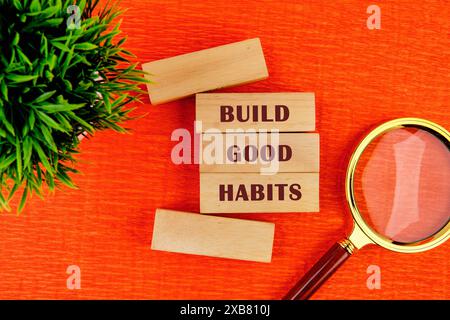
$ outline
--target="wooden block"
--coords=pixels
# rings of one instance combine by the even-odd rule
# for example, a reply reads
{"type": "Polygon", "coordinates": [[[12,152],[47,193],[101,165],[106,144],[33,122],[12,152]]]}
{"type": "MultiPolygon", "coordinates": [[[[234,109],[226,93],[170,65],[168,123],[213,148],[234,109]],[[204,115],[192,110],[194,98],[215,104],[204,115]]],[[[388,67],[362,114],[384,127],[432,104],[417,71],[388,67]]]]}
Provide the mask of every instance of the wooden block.
{"type": "Polygon", "coordinates": [[[248,83],[268,78],[268,73],[260,41],[256,38],[190,53],[143,64],[143,70],[151,74],[148,79],[154,83],[148,84],[148,88],[150,99],[152,104],[158,104],[167,102],[188,96],[196,93],[226,87],[248,83]]]}
{"type": "Polygon", "coordinates": [[[314,93],[212,93],[210,94],[196,94],[196,120],[202,122],[202,132],[212,129],[216,129],[225,132],[230,129],[257,130],[265,129],[269,130],[273,129],[277,129],[281,132],[290,132],[315,131],[315,100],[314,93]]]}
{"type": "Polygon", "coordinates": [[[265,262],[271,261],[275,225],[272,223],[219,217],[161,209],[156,209],[152,243],[151,249],[156,250],[209,256],[252,261],[265,262]]]}
{"type": "Polygon", "coordinates": [[[262,173],[293,172],[319,172],[319,163],[320,159],[319,154],[319,134],[315,133],[275,133],[259,134],[255,133],[229,134],[220,133],[214,134],[203,133],[202,136],[202,154],[200,168],[200,172],[258,172],[262,173]],[[216,147],[221,147],[221,152],[217,152],[216,147]]]}
{"type": "Polygon", "coordinates": [[[242,213],[265,212],[319,212],[319,173],[279,173],[275,175],[263,175],[256,173],[200,173],[200,212],[205,213],[242,213]]]}

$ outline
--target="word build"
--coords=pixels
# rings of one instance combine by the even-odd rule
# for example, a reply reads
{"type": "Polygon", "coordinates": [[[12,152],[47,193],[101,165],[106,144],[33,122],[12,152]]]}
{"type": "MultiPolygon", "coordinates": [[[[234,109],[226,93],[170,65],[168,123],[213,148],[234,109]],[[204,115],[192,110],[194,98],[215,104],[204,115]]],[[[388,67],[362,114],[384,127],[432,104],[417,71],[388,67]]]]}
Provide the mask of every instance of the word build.
{"type": "Polygon", "coordinates": [[[275,105],[272,107],[265,105],[245,105],[247,106],[239,105],[234,106],[226,105],[220,105],[220,122],[254,122],[252,123],[261,122],[283,122],[289,120],[289,108],[284,105],[275,105]]]}
{"type": "Polygon", "coordinates": [[[275,175],[262,175],[258,173],[230,173],[226,174],[220,173],[201,173],[200,178],[200,213],[207,213],[275,212],[319,212],[319,173],[279,173],[275,175]]]}
{"type": "Polygon", "coordinates": [[[294,132],[315,131],[315,102],[314,93],[204,93],[196,95],[196,121],[202,121],[203,132],[207,132],[208,129],[216,129],[224,132],[228,129],[252,129],[256,130],[263,129],[276,129],[282,132],[294,132]]]}

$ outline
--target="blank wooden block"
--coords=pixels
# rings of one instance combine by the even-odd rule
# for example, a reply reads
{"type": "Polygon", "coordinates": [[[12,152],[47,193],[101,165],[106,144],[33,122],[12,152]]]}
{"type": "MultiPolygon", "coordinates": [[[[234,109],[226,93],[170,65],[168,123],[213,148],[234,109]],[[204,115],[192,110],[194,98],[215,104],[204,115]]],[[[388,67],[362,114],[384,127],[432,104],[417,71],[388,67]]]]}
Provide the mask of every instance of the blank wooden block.
{"type": "Polygon", "coordinates": [[[161,209],[156,210],[151,249],[156,250],[234,259],[264,262],[270,262],[271,260],[275,225],[273,223],[227,218],[161,209]]]}
{"type": "Polygon", "coordinates": [[[315,98],[314,93],[289,93],[218,93],[196,94],[196,120],[202,122],[202,132],[212,129],[216,129],[224,132],[231,129],[241,129],[245,130],[252,129],[256,130],[267,129],[267,130],[276,129],[282,132],[302,132],[315,130],[315,98]]]}
{"type": "Polygon", "coordinates": [[[315,133],[279,133],[274,135],[250,133],[246,134],[208,134],[206,133],[202,135],[202,153],[206,153],[201,159],[200,172],[271,172],[275,173],[280,172],[319,172],[319,151],[320,147],[319,142],[319,134],[315,133]],[[216,145],[222,145],[221,152],[215,150],[216,145]]]}
{"type": "Polygon", "coordinates": [[[258,173],[200,173],[200,212],[205,213],[242,213],[265,212],[269,213],[274,212],[319,212],[319,173],[279,173],[275,175],[262,175],[258,173]]]}
{"type": "Polygon", "coordinates": [[[230,44],[159,60],[143,64],[143,70],[151,74],[148,78],[152,83],[147,86],[152,104],[159,104],[182,98],[200,92],[252,82],[268,78],[268,73],[260,41],[256,38],[230,44]]]}

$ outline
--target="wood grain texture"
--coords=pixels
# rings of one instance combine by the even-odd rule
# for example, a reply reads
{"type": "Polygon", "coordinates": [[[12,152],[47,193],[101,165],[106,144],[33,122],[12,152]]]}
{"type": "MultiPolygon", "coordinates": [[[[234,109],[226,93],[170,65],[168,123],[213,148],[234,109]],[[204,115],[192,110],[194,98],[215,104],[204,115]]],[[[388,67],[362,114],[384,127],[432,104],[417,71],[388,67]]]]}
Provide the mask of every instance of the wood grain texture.
{"type": "Polygon", "coordinates": [[[252,133],[246,134],[242,133],[234,134],[202,134],[202,161],[199,166],[200,172],[250,172],[267,173],[271,172],[275,173],[282,172],[319,172],[320,166],[320,138],[318,133],[269,133],[259,133],[261,134],[252,133]]]}
{"type": "Polygon", "coordinates": [[[243,84],[265,79],[268,77],[268,72],[259,38],[254,38],[185,54],[146,63],[142,65],[143,70],[150,74],[147,78],[153,82],[147,86],[152,104],[159,104],[182,98],[196,93],[243,84]]]}
{"type": "MultiPolygon", "coordinates": [[[[199,174],[197,165],[174,165],[170,160],[171,149],[177,143],[169,141],[172,131],[178,128],[188,128],[192,135],[195,116],[194,97],[154,108],[146,98],[136,113],[145,117],[127,124],[133,131],[129,136],[107,131],[82,141],[78,167],[83,174],[74,178],[80,189],[59,191],[42,201],[34,196],[20,217],[4,213],[0,215],[0,297],[6,299],[30,298],[77,299],[183,299],[281,299],[303,274],[338,240],[351,229],[350,216],[346,208],[343,184],[347,160],[354,146],[372,126],[393,118],[413,116],[427,118],[449,129],[450,71],[450,7],[444,2],[425,0],[376,1],[382,10],[382,30],[367,30],[366,23],[368,3],[356,0],[336,1],[319,0],[315,1],[174,1],[137,0],[121,4],[129,8],[121,25],[128,38],[126,46],[136,54],[139,62],[147,62],[257,36],[261,38],[270,75],[270,79],[220,92],[272,92],[295,91],[316,93],[317,129],[321,137],[320,214],[239,214],[234,217],[277,223],[272,262],[267,264],[150,251],[154,210],[161,207],[184,211],[199,212],[199,174]],[[82,279],[81,290],[66,289],[67,265],[80,265],[82,279]]],[[[374,246],[359,251],[314,295],[313,299],[450,299],[450,242],[437,248],[420,254],[399,254],[374,246]],[[378,264],[382,273],[382,290],[369,290],[366,285],[367,267],[378,264]]]]}
{"type": "Polygon", "coordinates": [[[219,130],[223,132],[227,130],[278,130],[281,132],[302,132],[315,130],[315,98],[314,93],[284,92],[279,92],[275,93],[208,93],[196,95],[196,120],[201,121],[203,133],[209,130],[219,130]],[[230,109],[227,111],[221,111],[224,107],[230,109]],[[277,122],[277,112],[279,120],[277,122]]]}
{"type": "Polygon", "coordinates": [[[161,209],[157,209],[155,215],[155,219],[151,249],[172,252],[242,260],[269,263],[271,260],[275,226],[273,223],[261,222],[241,219],[237,219],[203,215],[196,213],[189,213],[177,211],[161,209]]]}

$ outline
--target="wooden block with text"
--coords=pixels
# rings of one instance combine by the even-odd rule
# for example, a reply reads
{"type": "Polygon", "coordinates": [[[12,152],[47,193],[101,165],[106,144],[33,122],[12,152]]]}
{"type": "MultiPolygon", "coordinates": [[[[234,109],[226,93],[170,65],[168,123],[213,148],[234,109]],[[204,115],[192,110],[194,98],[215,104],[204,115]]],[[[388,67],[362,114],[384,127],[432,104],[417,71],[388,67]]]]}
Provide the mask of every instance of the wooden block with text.
{"type": "Polygon", "coordinates": [[[257,173],[200,173],[200,213],[233,213],[274,212],[319,212],[319,173],[279,173],[275,175],[264,175],[257,173]]]}
{"type": "Polygon", "coordinates": [[[207,132],[215,129],[225,133],[228,130],[270,130],[274,129],[283,132],[306,132],[315,130],[315,98],[314,93],[298,93],[290,92],[288,93],[208,93],[196,95],[196,120],[201,122],[202,128],[202,132],[207,132]]]}
{"type": "Polygon", "coordinates": [[[151,249],[158,250],[181,253],[227,258],[261,262],[270,262],[271,260],[275,225],[271,223],[203,215],[194,213],[190,213],[161,209],[156,209],[151,249]]]}
{"type": "Polygon", "coordinates": [[[315,133],[246,133],[228,134],[218,133],[214,134],[203,133],[202,140],[200,172],[270,172],[274,173],[283,172],[319,172],[319,164],[320,160],[319,153],[319,134],[315,133]]]}
{"type": "Polygon", "coordinates": [[[160,104],[188,96],[200,92],[248,83],[268,78],[268,73],[260,41],[256,38],[229,44],[146,63],[142,65],[143,70],[150,74],[147,78],[153,82],[147,85],[152,104],[160,104]]]}

